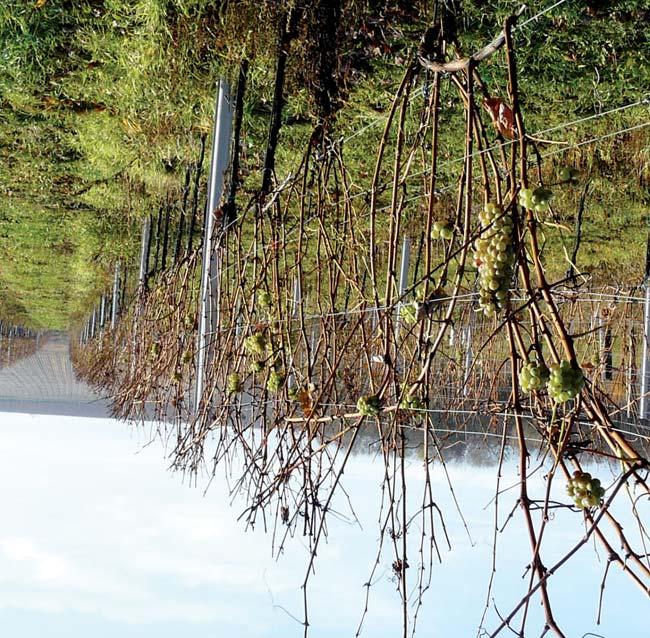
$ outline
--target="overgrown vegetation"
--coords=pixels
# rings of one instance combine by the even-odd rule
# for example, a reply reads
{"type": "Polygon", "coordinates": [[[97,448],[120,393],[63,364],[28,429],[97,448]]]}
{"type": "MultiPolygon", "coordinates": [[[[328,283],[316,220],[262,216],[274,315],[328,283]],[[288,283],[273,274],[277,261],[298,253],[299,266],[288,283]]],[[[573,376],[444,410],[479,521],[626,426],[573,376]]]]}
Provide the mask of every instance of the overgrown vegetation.
{"type": "MultiPolygon", "coordinates": [[[[2,288],[13,303],[0,309],[25,325],[63,328],[83,315],[105,284],[115,258],[134,255],[139,218],[154,211],[171,191],[177,199],[186,165],[196,160],[199,136],[211,128],[216,77],[224,76],[234,81],[243,55],[251,61],[243,124],[241,171],[244,199],[259,187],[272,103],[280,25],[287,23],[287,70],[283,124],[275,165],[279,181],[297,167],[316,124],[324,123],[329,140],[345,138],[384,115],[404,69],[432,19],[438,3],[374,0],[327,3],[184,0],[28,0],[6,0],[0,8],[0,155],[2,288]]],[[[566,3],[516,34],[521,62],[521,94],[529,131],[535,132],[641,100],[650,82],[644,30],[649,11],[642,0],[628,0],[610,8],[609,2],[566,3]]],[[[591,182],[578,265],[602,278],[612,276],[638,282],[645,240],[648,160],[646,128],[566,151],[562,145],[540,145],[541,154],[560,151],[543,163],[544,180],[552,185],[564,164],[580,169],[580,185],[556,189],[564,211],[575,211],[585,183],[591,182]]],[[[466,53],[484,44],[499,30],[503,17],[518,8],[519,2],[465,0],[448,3],[457,19],[447,26],[457,34],[456,50],[466,53]]],[[[539,135],[572,144],[640,124],[648,120],[647,104],[539,135]]],[[[369,186],[381,121],[342,147],[352,183],[359,193],[369,186]]],[[[441,156],[449,161],[462,157],[462,122],[457,120],[453,87],[443,88],[442,119],[446,129],[441,156]]],[[[573,213],[546,228],[549,267],[566,270],[565,253],[572,247],[573,213]]],[[[490,94],[505,94],[504,68],[497,56],[483,68],[490,94]]],[[[407,130],[415,132],[426,101],[415,97],[408,112],[407,130]]]]}

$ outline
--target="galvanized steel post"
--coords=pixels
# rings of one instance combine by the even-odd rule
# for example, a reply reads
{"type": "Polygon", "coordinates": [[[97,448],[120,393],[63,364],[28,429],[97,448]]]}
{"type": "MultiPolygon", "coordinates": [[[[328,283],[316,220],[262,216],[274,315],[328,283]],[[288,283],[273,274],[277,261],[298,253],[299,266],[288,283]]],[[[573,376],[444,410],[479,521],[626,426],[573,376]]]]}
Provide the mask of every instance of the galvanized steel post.
{"type": "Polygon", "coordinates": [[[119,312],[119,308],[120,300],[119,296],[120,280],[120,262],[118,261],[115,265],[115,271],[114,275],[112,299],[111,318],[111,330],[115,330],[117,319],[119,312]]]}
{"type": "Polygon", "coordinates": [[[646,278],[645,286],[644,325],[643,346],[640,391],[639,416],[642,419],[647,418],[648,406],[648,399],[645,394],[648,392],[649,354],[650,328],[650,281],[646,278]]]}
{"type": "Polygon", "coordinates": [[[216,101],[211,163],[208,181],[208,194],[205,212],[199,325],[197,356],[195,407],[198,408],[202,396],[207,362],[209,358],[210,343],[213,339],[219,323],[218,291],[219,281],[219,257],[215,249],[218,243],[216,229],[216,215],[225,186],[225,177],[229,162],[232,116],[233,112],[228,83],[221,79],[218,84],[218,92],[216,101]]]}

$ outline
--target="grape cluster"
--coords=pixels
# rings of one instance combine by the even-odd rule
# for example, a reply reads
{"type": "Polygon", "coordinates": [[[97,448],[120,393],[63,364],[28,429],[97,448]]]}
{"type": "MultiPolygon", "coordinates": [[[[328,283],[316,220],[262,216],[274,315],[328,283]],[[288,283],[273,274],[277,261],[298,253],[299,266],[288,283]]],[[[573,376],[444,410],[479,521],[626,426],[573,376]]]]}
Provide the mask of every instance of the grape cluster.
{"type": "Polygon", "coordinates": [[[548,383],[548,388],[549,396],[557,403],[563,403],[576,397],[585,385],[585,379],[582,370],[577,366],[573,367],[568,360],[564,360],[559,364],[551,366],[550,377],[548,383]]]}
{"type": "Polygon", "coordinates": [[[452,240],[454,232],[454,227],[450,222],[446,221],[435,221],[431,233],[431,238],[434,240],[440,238],[447,240],[452,240]]]}
{"type": "Polygon", "coordinates": [[[285,375],[281,372],[275,371],[277,370],[272,370],[267,381],[266,387],[268,391],[273,393],[278,392],[284,383],[285,379],[285,375]]]}
{"type": "Polygon", "coordinates": [[[273,300],[272,295],[267,291],[261,291],[258,295],[258,304],[261,309],[267,309],[271,307],[273,300]]]}
{"type": "Polygon", "coordinates": [[[381,401],[377,395],[364,395],[359,398],[357,402],[357,408],[360,414],[371,417],[379,415],[381,411],[382,407],[381,401]]]}
{"type": "Polygon", "coordinates": [[[521,190],[519,194],[519,202],[524,208],[538,212],[544,212],[549,210],[550,205],[550,201],[553,195],[552,191],[543,187],[539,187],[534,189],[526,188],[521,190]]]}
{"type": "Polygon", "coordinates": [[[249,367],[250,371],[254,374],[259,374],[263,372],[264,370],[264,366],[263,362],[255,360],[255,361],[251,362],[250,366],[249,367]]]}
{"type": "Polygon", "coordinates": [[[579,171],[573,167],[569,167],[565,166],[559,172],[559,176],[562,181],[567,182],[574,184],[578,182],[579,171]]]}
{"type": "Polygon", "coordinates": [[[522,368],[519,375],[519,380],[522,390],[527,394],[533,391],[539,391],[548,381],[550,376],[550,372],[546,365],[529,362],[525,364],[522,368]]]}
{"type": "Polygon", "coordinates": [[[408,392],[409,388],[408,384],[402,384],[401,389],[401,399],[399,403],[399,408],[403,409],[416,410],[421,410],[426,407],[424,401],[420,397],[415,394],[409,394],[408,392]]]}
{"type": "Polygon", "coordinates": [[[235,372],[228,375],[227,382],[227,393],[233,394],[241,392],[242,388],[242,383],[241,378],[239,374],[235,372]]]}
{"type": "Polygon", "coordinates": [[[256,332],[244,340],[244,346],[247,351],[251,353],[260,355],[264,354],[265,350],[267,346],[267,340],[263,332],[256,332]]]}
{"type": "Polygon", "coordinates": [[[479,216],[484,233],[475,241],[474,264],[479,269],[480,299],[480,304],[486,316],[493,315],[504,307],[508,294],[508,290],[513,273],[514,255],[512,236],[512,218],[508,215],[504,215],[499,206],[489,201],[479,216]]]}
{"type": "Polygon", "coordinates": [[[600,480],[592,477],[590,473],[575,471],[572,477],[567,484],[567,492],[569,496],[573,498],[576,506],[580,509],[586,509],[599,506],[605,493],[605,491],[601,484],[600,480]]]}

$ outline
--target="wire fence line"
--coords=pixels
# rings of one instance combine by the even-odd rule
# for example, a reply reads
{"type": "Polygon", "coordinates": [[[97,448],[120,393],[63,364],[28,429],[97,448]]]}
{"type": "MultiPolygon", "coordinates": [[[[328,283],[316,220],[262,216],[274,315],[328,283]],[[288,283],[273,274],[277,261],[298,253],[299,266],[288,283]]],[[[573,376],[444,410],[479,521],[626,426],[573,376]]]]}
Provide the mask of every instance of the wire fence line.
{"type": "MultiPolygon", "coordinates": [[[[529,136],[533,138],[552,132],[561,131],[573,126],[598,119],[633,108],[650,104],[650,98],[645,96],[628,104],[612,108],[587,116],[564,122],[560,124],[533,132],[529,136]]],[[[473,152],[470,157],[475,158],[489,153],[500,148],[505,148],[515,143],[513,140],[501,140],[500,142],[486,148],[473,152]]],[[[464,155],[449,160],[445,160],[439,164],[439,167],[449,166],[459,162],[465,161],[466,157],[464,155]]],[[[627,128],[613,134],[610,131],[604,138],[593,137],[594,143],[608,137],[632,130],[627,128]]],[[[350,196],[350,200],[366,196],[370,194],[371,190],[364,190],[350,196]]],[[[427,176],[426,172],[422,171],[411,175],[412,178],[423,176],[427,176]]],[[[590,142],[582,142],[585,144],[590,142]]]]}
{"type": "MultiPolygon", "coordinates": [[[[376,126],[387,121],[387,116],[383,115],[377,117],[370,122],[356,130],[352,133],[338,140],[337,144],[342,146],[376,126]]],[[[529,24],[537,20],[543,16],[557,8],[566,2],[566,0],[559,0],[559,1],[545,8],[529,18],[515,27],[515,31],[523,29],[529,24]]],[[[419,97],[425,93],[425,87],[420,87],[411,95],[411,99],[419,97]]]]}

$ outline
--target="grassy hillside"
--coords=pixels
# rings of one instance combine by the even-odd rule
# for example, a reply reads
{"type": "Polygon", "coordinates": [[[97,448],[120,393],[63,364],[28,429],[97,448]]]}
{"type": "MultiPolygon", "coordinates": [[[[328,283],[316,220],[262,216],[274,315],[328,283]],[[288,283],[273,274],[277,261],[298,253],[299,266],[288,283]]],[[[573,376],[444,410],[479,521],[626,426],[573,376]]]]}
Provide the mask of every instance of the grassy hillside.
{"type": "MultiPolygon", "coordinates": [[[[196,160],[199,136],[211,127],[215,79],[221,75],[234,82],[242,55],[252,60],[244,114],[242,172],[248,192],[259,187],[273,92],[278,30],[284,7],[296,5],[288,49],[286,103],[277,161],[277,175],[285,175],[298,164],[315,123],[326,120],[332,139],[348,136],[379,120],[344,146],[345,161],[358,188],[368,185],[383,116],[408,59],[431,20],[434,4],[378,0],[347,0],[332,14],[333,3],[217,2],[210,0],[6,0],[0,7],[0,186],[4,200],[0,212],[0,313],[30,325],[61,329],[86,312],[98,289],[105,286],[115,257],[136,253],[139,218],[153,211],[166,196],[178,197],[186,164],[196,160]]],[[[586,3],[567,2],[517,31],[522,88],[529,132],[559,127],[540,136],[570,144],[544,146],[547,182],[567,163],[580,169],[580,185],[557,187],[561,218],[547,232],[550,266],[564,271],[564,247],[571,244],[573,218],[584,184],[591,182],[579,266],[592,270],[598,278],[640,279],[647,232],[648,129],[641,128],[565,151],[565,147],[648,122],[648,103],[566,127],[569,122],[637,102],[647,96],[650,76],[645,28],[649,16],[645,1],[629,0],[612,4],[593,1],[586,3]]],[[[498,32],[505,16],[519,7],[518,1],[455,1],[459,47],[464,54],[481,46],[498,32]]],[[[460,122],[443,99],[448,110],[444,151],[449,161],[441,170],[451,178],[457,170],[460,122]]],[[[504,62],[498,55],[482,69],[494,95],[504,94],[504,62]]],[[[424,101],[415,97],[409,117],[416,123],[424,101]]],[[[551,3],[535,2],[520,22],[551,3]]]]}

